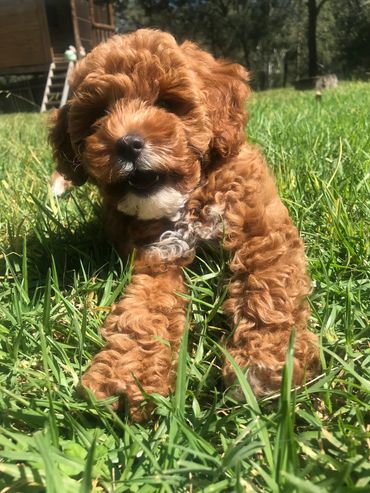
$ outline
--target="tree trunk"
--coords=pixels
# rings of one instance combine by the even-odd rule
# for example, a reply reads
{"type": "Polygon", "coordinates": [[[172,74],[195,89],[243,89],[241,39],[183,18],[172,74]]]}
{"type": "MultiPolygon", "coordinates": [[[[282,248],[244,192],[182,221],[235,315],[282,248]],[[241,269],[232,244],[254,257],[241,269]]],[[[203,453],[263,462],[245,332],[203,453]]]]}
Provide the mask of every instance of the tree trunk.
{"type": "Polygon", "coordinates": [[[308,0],[308,56],[308,73],[309,77],[313,77],[318,74],[317,53],[316,34],[318,9],[316,4],[316,0],[308,0]]]}
{"type": "Polygon", "coordinates": [[[309,76],[313,77],[318,75],[317,45],[316,37],[317,25],[317,21],[320,11],[323,6],[328,0],[321,0],[317,5],[317,0],[307,0],[308,12],[308,68],[309,76]]]}

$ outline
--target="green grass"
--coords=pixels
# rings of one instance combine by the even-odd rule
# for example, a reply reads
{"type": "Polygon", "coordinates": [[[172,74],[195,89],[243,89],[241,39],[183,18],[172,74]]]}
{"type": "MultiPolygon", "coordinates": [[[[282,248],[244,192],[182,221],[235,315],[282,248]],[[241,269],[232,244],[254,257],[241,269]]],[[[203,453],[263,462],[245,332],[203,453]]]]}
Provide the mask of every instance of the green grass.
{"type": "Polygon", "coordinates": [[[80,395],[77,382],[93,356],[103,344],[98,331],[113,300],[123,291],[130,278],[130,265],[124,265],[103,239],[97,195],[92,186],[78,189],[61,201],[51,197],[47,178],[53,165],[46,137],[44,118],[36,114],[0,117],[0,433],[0,490],[6,492],[197,492],[248,492],[345,493],[370,491],[370,378],[369,328],[365,310],[370,298],[368,225],[370,142],[370,84],[349,83],[324,94],[322,102],[315,101],[313,94],[282,90],[255,95],[250,104],[249,139],[260,144],[276,174],[280,191],[305,239],[315,289],[312,298],[312,329],[320,335],[323,373],[300,393],[290,392],[291,356],[286,367],[281,395],[256,401],[241,370],[237,373],[247,403],[236,403],[223,387],[220,372],[223,356],[220,339],[227,326],[221,309],[226,260],[221,251],[204,251],[187,277],[191,295],[187,344],[181,346],[177,392],[169,398],[151,397],[158,404],[152,420],[144,425],[131,425],[124,415],[116,415],[106,404],[85,402],[80,395]]]}

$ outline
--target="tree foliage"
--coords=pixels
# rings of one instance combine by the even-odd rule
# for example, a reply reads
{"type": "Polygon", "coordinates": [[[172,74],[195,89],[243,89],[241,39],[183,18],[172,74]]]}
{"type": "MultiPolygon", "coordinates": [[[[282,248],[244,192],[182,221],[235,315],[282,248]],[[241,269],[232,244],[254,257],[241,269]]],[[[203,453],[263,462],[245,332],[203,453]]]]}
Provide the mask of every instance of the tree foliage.
{"type": "Polygon", "coordinates": [[[251,70],[254,84],[258,89],[284,85],[288,82],[308,75],[335,72],[341,77],[364,76],[370,69],[370,2],[366,0],[182,0],[115,0],[119,28],[120,32],[129,32],[140,27],[155,27],[166,30],[174,34],[178,40],[192,39],[216,55],[231,58],[245,65],[251,70]]]}

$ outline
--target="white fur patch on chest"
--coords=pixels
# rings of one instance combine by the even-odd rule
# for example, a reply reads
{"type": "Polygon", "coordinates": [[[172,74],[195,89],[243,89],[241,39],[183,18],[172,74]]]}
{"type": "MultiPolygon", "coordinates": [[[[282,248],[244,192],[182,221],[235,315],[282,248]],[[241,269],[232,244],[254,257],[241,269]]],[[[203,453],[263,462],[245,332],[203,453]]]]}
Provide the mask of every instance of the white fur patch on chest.
{"type": "Polygon", "coordinates": [[[147,251],[157,254],[164,260],[174,261],[182,258],[193,257],[194,251],[197,244],[200,240],[212,240],[222,236],[224,227],[222,218],[223,208],[216,205],[205,206],[204,211],[206,220],[202,221],[192,221],[184,212],[182,217],[178,221],[175,226],[174,230],[165,231],[160,237],[159,241],[153,243],[147,246],[147,251]]]}
{"type": "Polygon", "coordinates": [[[130,216],[134,216],[141,220],[159,219],[165,217],[176,220],[180,210],[185,205],[186,197],[178,191],[170,187],[163,187],[156,192],[148,196],[141,196],[134,193],[130,192],[118,203],[117,208],[119,211],[130,216]]]}

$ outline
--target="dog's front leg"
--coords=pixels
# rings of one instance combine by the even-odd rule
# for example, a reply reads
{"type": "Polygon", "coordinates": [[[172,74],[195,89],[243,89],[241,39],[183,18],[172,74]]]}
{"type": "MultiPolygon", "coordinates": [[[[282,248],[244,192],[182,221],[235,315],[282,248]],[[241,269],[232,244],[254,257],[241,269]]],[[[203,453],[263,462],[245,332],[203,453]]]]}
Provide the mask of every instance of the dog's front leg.
{"type": "MultiPolygon", "coordinates": [[[[293,363],[293,384],[299,385],[316,374],[319,368],[319,359],[317,337],[307,329],[309,309],[306,297],[310,291],[310,281],[307,275],[303,243],[276,191],[274,182],[268,171],[263,159],[256,150],[247,148],[229,167],[229,183],[223,186],[228,188],[223,197],[225,228],[225,247],[232,252],[232,259],[230,263],[231,279],[229,286],[229,297],[224,306],[225,311],[232,319],[235,328],[227,346],[228,350],[242,369],[247,371],[248,378],[256,395],[262,396],[280,389],[283,369],[292,328],[296,329],[293,363]]],[[[231,384],[236,377],[228,359],[224,368],[226,383],[231,384]]]]}
{"type": "Polygon", "coordinates": [[[82,380],[83,385],[91,390],[99,400],[116,394],[121,397],[116,407],[122,407],[125,398],[127,399],[131,416],[136,422],[148,416],[148,408],[141,405],[144,399],[141,388],[147,393],[157,393],[166,396],[174,389],[177,353],[185,321],[185,298],[180,296],[185,290],[180,260],[172,263],[162,259],[161,249],[154,246],[138,254],[131,284],[129,285],[123,298],[115,304],[102,329],[102,334],[107,342],[103,350],[96,355],[82,380]]]}
{"type": "MultiPolygon", "coordinates": [[[[228,339],[227,350],[246,373],[255,394],[261,396],[280,389],[283,369],[292,329],[296,328],[293,381],[297,385],[302,384],[305,379],[313,377],[319,368],[319,359],[317,337],[306,328],[309,316],[309,309],[306,297],[310,291],[310,281],[307,275],[303,243],[278,195],[274,182],[262,157],[256,149],[246,146],[239,155],[209,174],[205,187],[194,194],[189,202],[189,209],[198,217],[193,223],[193,231],[205,239],[223,236],[223,245],[231,254],[230,269],[231,277],[228,289],[228,299],[224,305],[224,311],[231,318],[233,330],[228,339]]],[[[224,375],[227,385],[234,384],[236,376],[228,358],[224,366],[224,375]]]]}

